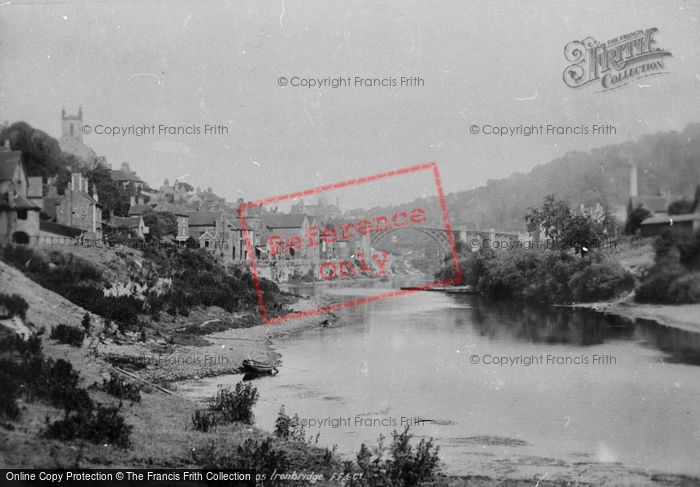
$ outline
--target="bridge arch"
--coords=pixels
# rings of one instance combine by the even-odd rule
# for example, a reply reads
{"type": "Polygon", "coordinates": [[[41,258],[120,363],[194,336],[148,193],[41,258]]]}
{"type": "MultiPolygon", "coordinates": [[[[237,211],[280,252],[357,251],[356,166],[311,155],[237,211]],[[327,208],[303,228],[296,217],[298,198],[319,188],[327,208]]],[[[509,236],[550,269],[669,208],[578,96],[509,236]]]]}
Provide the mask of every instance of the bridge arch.
{"type": "Polygon", "coordinates": [[[413,226],[404,226],[406,227],[393,228],[389,230],[372,234],[370,241],[370,246],[375,247],[385,241],[390,237],[395,235],[401,232],[414,230],[430,237],[430,239],[437,243],[440,251],[440,260],[443,260],[446,256],[450,255],[452,250],[450,245],[450,241],[446,230],[428,228],[413,226]]]}

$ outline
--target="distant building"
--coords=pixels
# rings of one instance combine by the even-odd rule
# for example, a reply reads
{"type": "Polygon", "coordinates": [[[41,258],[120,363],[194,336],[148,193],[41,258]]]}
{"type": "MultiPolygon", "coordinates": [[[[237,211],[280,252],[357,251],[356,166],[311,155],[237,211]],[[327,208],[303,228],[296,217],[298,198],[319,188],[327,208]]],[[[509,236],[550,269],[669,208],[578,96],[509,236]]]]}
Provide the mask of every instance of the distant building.
{"type": "Polygon", "coordinates": [[[688,214],[667,216],[656,216],[645,219],[641,224],[641,237],[649,237],[659,235],[665,231],[670,230],[676,232],[690,235],[700,230],[700,212],[688,214]]]}
{"type": "Polygon", "coordinates": [[[325,203],[323,199],[319,199],[317,204],[305,204],[305,203],[302,197],[298,202],[292,205],[291,210],[291,214],[305,214],[311,217],[315,217],[319,222],[324,223],[334,219],[339,218],[342,214],[342,212],[337,205],[325,203]]]}
{"type": "Polygon", "coordinates": [[[133,238],[144,239],[145,235],[149,233],[149,229],[145,224],[141,216],[136,216],[122,217],[114,216],[108,224],[110,229],[111,235],[126,238],[133,238]]]}
{"type": "Polygon", "coordinates": [[[189,233],[189,217],[187,213],[182,212],[180,213],[176,213],[177,223],[177,234],[175,240],[177,241],[178,245],[182,245],[190,238],[189,233]]]}
{"type": "Polygon", "coordinates": [[[666,212],[659,212],[644,220],[640,226],[642,237],[649,237],[659,235],[665,231],[672,230],[677,233],[690,234],[700,231],[700,185],[697,184],[694,199],[690,213],[677,215],[672,215],[668,214],[668,204],[666,207],[666,212]]]}
{"type": "Polygon", "coordinates": [[[61,115],[61,136],[59,139],[59,145],[62,151],[73,155],[80,160],[83,165],[89,168],[93,168],[98,165],[106,166],[107,164],[104,157],[98,157],[93,150],[83,142],[83,119],[82,106],[76,115],[70,115],[63,109],[61,115]]]}
{"type": "Polygon", "coordinates": [[[37,193],[41,199],[41,178],[27,178],[23,164],[21,152],[10,150],[9,141],[6,141],[5,147],[0,150],[0,241],[21,244],[29,244],[40,232],[39,225],[41,207],[30,200],[36,201],[37,193]],[[29,189],[30,180],[33,187],[29,189]]]}
{"type": "Polygon", "coordinates": [[[56,222],[59,224],[78,229],[86,233],[86,237],[90,239],[102,239],[103,234],[102,227],[102,207],[98,201],[98,196],[95,189],[92,195],[89,194],[88,181],[81,173],[71,173],[71,182],[64,195],[59,198],[55,208],[56,222]]]}
{"type": "Polygon", "coordinates": [[[278,252],[272,257],[272,247],[270,243],[270,237],[278,237],[286,241],[293,237],[298,236],[305,242],[310,229],[315,227],[316,231],[320,233],[318,221],[316,217],[311,217],[302,213],[283,214],[277,213],[263,213],[260,215],[261,223],[261,243],[265,246],[264,250],[271,259],[309,259],[316,262],[320,259],[321,245],[309,248],[306,244],[298,251],[291,249],[287,252],[278,252]]]}
{"type": "Polygon", "coordinates": [[[137,191],[141,191],[145,185],[144,181],[132,170],[127,162],[122,162],[120,169],[111,171],[112,179],[119,183],[123,189],[128,189],[131,184],[137,191]]]}
{"type": "Polygon", "coordinates": [[[650,196],[645,195],[641,196],[631,196],[628,203],[628,215],[633,211],[640,207],[648,211],[653,216],[663,216],[668,215],[668,207],[673,200],[673,198],[669,195],[650,196]]]}
{"type": "Polygon", "coordinates": [[[222,211],[195,211],[187,213],[188,219],[188,231],[189,237],[197,241],[206,233],[208,232],[213,235],[216,234],[218,222],[222,217],[222,211]]]}

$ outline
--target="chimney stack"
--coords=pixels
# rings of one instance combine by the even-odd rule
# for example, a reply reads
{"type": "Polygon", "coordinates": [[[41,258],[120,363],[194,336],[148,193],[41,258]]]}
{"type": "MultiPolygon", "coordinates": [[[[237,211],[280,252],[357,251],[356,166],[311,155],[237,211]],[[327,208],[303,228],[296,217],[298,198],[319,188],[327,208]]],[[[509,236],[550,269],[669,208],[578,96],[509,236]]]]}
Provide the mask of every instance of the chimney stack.
{"type": "Polygon", "coordinates": [[[637,164],[634,162],[630,162],[630,197],[634,197],[638,196],[638,175],[637,164]]]}
{"type": "Polygon", "coordinates": [[[82,177],[81,173],[71,173],[71,183],[70,188],[71,192],[75,192],[81,190],[82,188],[82,177]]]}

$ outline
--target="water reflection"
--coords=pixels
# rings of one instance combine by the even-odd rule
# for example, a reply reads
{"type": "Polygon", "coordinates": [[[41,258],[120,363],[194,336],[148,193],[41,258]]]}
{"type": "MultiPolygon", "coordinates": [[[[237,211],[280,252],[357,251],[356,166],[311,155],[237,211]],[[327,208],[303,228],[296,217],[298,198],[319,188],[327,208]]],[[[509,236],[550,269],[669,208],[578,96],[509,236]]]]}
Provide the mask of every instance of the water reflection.
{"type": "Polygon", "coordinates": [[[591,310],[556,307],[533,306],[514,302],[495,302],[480,298],[472,298],[471,320],[469,321],[482,336],[495,340],[512,338],[531,343],[563,344],[583,346],[598,345],[610,340],[631,339],[634,335],[635,325],[632,320],[611,316],[604,316],[591,310]]]}
{"type": "Polygon", "coordinates": [[[682,363],[694,365],[700,365],[700,334],[674,328],[664,326],[660,326],[657,322],[640,318],[636,320],[636,324],[637,328],[636,333],[640,339],[645,345],[661,350],[667,354],[666,361],[672,363],[682,363]]]}

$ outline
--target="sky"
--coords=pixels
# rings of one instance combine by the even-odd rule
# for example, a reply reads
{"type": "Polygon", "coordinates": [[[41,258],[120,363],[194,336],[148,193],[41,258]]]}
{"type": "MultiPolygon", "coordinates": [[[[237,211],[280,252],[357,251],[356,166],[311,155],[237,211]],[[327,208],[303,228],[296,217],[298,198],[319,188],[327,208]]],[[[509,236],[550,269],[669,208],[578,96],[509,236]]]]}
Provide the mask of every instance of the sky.
{"type": "MultiPolygon", "coordinates": [[[[687,123],[700,121],[700,2],[514,1],[417,0],[395,1],[284,0],[264,1],[48,1],[37,3],[18,1],[0,2],[0,121],[24,121],[59,138],[61,107],[72,113],[82,106],[85,124],[95,128],[83,140],[116,168],[125,160],[153,187],[182,176],[193,186],[208,187],[230,200],[255,200],[431,161],[437,162],[446,192],[473,188],[517,172],[524,172],[574,150],[582,150],[636,139],[645,134],[682,129],[687,123]],[[619,89],[599,93],[600,85],[570,89],[561,77],[568,63],[563,50],[569,42],[590,37],[602,41],[656,26],[656,44],[673,55],[664,59],[666,74],[645,78],[619,89]],[[616,128],[610,134],[507,136],[483,135],[484,126],[554,125],[574,127],[608,123],[616,128]],[[422,86],[346,86],[341,88],[289,86],[293,79],[364,78],[421,77],[422,86]],[[96,134],[96,127],[129,126],[225,127],[227,133],[181,135],[149,134],[140,136],[96,134]],[[470,133],[473,124],[479,126],[480,134],[470,133]],[[289,83],[280,87],[280,77],[289,83]]],[[[425,193],[425,181],[393,185],[389,183],[342,193],[342,209],[391,204],[414,199],[425,193]]]]}

